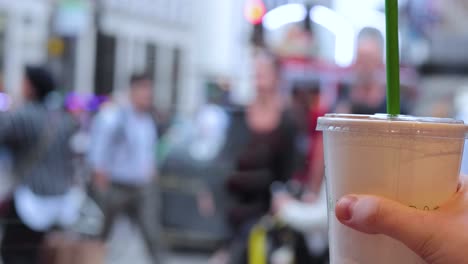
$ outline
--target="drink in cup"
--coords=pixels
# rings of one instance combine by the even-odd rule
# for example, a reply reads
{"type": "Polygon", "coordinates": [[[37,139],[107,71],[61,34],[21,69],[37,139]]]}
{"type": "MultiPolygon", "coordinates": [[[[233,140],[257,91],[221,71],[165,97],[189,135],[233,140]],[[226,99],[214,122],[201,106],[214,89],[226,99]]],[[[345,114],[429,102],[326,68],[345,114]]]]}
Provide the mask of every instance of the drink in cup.
{"type": "Polygon", "coordinates": [[[340,198],[349,194],[365,194],[382,196],[420,210],[436,210],[456,192],[459,181],[459,171],[465,136],[468,130],[463,122],[451,119],[419,118],[407,116],[390,117],[386,115],[367,116],[363,115],[342,115],[330,114],[318,120],[318,130],[323,130],[330,232],[329,230],[331,264],[387,264],[424,263],[419,257],[399,242],[383,235],[369,235],[360,233],[341,224],[335,217],[335,205],[340,198]]]}

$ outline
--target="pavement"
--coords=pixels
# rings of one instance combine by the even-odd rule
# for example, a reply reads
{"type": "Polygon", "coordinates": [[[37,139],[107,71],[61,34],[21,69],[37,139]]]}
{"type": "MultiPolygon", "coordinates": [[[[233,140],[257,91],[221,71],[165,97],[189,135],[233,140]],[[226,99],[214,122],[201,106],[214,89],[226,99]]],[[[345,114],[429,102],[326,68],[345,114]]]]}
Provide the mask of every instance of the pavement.
{"type": "MultiPolygon", "coordinates": [[[[135,227],[125,218],[121,218],[117,222],[113,231],[108,249],[107,264],[151,264],[149,257],[147,253],[139,230],[135,227]]],[[[209,256],[203,254],[189,253],[179,253],[170,252],[167,257],[166,264],[207,264],[208,262],[209,256]]]]}
{"type": "MultiPolygon", "coordinates": [[[[108,249],[108,254],[106,264],[151,264],[139,230],[134,226],[126,218],[122,217],[116,221],[117,222],[111,236],[111,240],[108,249]]],[[[165,264],[207,264],[209,257],[205,254],[169,252],[165,264]]],[[[0,174],[0,199],[6,195],[10,189],[11,183],[8,177],[0,174]]],[[[1,229],[0,227],[0,238],[1,236],[1,229]]]]}

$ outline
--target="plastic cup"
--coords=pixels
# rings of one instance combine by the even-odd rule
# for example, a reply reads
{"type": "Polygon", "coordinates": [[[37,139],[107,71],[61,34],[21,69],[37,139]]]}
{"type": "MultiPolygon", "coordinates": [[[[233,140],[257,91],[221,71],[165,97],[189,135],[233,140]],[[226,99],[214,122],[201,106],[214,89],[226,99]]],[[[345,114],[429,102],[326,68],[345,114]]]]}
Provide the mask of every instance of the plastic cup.
{"type": "Polygon", "coordinates": [[[421,210],[436,210],[456,192],[459,181],[459,173],[463,146],[468,129],[462,122],[451,119],[419,118],[407,116],[391,117],[387,115],[366,116],[362,115],[342,115],[330,114],[319,119],[317,129],[324,132],[324,143],[329,219],[329,235],[331,264],[385,264],[426,263],[401,243],[386,236],[362,234],[343,225],[335,218],[335,203],[342,197],[349,194],[366,194],[382,196],[421,210]]]}

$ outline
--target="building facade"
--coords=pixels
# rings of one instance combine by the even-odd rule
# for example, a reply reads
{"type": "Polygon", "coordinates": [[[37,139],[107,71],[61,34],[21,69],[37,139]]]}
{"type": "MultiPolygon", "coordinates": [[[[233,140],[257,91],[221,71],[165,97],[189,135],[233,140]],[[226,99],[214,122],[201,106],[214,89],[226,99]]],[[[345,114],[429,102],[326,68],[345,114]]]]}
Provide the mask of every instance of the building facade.
{"type": "Polygon", "coordinates": [[[246,102],[251,94],[251,79],[249,42],[251,27],[243,17],[244,1],[232,0],[71,0],[0,0],[0,67],[6,89],[12,94],[19,95],[24,66],[30,64],[44,64],[49,66],[58,78],[60,89],[65,92],[73,91],[83,94],[107,94],[118,93],[125,90],[133,73],[149,73],[155,80],[155,105],[165,111],[192,112],[205,101],[207,81],[220,77],[230,81],[234,101],[241,103],[246,102]]]}
{"type": "Polygon", "coordinates": [[[194,81],[195,75],[194,71],[193,52],[192,1],[188,0],[140,0],[136,1],[102,0],[99,5],[96,20],[97,29],[96,68],[95,84],[97,91],[107,92],[110,88],[117,92],[128,86],[130,75],[143,72],[150,74],[155,80],[155,102],[158,107],[165,110],[179,110],[186,111],[193,107],[192,96],[196,87],[194,81]]]}
{"type": "Polygon", "coordinates": [[[47,37],[48,27],[50,20],[51,8],[48,1],[44,0],[32,0],[14,1],[2,0],[0,3],[0,66],[4,90],[10,93],[13,97],[18,98],[21,84],[24,66],[28,64],[35,64],[44,62],[47,57],[47,37]]]}

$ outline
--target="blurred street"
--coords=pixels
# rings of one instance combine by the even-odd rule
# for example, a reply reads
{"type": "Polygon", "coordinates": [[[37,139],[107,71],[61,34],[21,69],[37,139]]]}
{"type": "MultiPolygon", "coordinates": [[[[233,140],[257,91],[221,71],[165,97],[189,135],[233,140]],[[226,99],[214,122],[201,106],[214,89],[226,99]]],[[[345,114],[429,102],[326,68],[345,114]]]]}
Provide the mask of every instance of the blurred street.
{"type": "MultiPolygon", "coordinates": [[[[150,264],[149,258],[146,250],[145,250],[140,231],[132,225],[128,219],[121,217],[116,224],[116,228],[114,228],[110,244],[108,250],[107,264],[150,264]]],[[[168,252],[167,261],[165,264],[206,264],[210,256],[200,253],[168,252]]],[[[0,180],[0,197],[5,197],[7,194],[11,184],[7,175],[1,175],[0,180]]]]}
{"type": "MultiPolygon", "coordinates": [[[[463,120],[468,124],[468,50],[461,48],[468,44],[468,27],[463,26],[468,16],[468,0],[434,0],[394,1],[398,32],[389,33],[386,26],[389,7],[386,0],[131,0],[0,0],[0,221],[0,264],[150,264],[157,258],[162,236],[167,237],[168,250],[162,258],[164,264],[199,264],[212,262],[218,264],[267,263],[328,264],[337,244],[328,238],[328,222],[334,201],[333,192],[325,192],[325,173],[330,187],[334,168],[346,164],[361,168],[371,164],[377,169],[355,174],[371,177],[361,185],[368,189],[348,193],[369,193],[376,176],[396,165],[386,157],[380,167],[357,154],[351,156],[366,162],[361,166],[327,150],[347,147],[347,141],[326,140],[322,127],[332,127],[341,132],[362,133],[347,126],[323,125],[327,113],[368,116],[387,112],[387,104],[395,107],[394,114],[463,120]],[[394,77],[388,75],[386,47],[394,46],[394,77]],[[400,95],[387,93],[388,79],[400,84],[400,95]]],[[[400,137],[408,135],[400,129],[379,130],[400,137]]],[[[461,174],[468,174],[468,154],[461,161],[461,174]]],[[[432,179],[416,167],[411,172],[423,179],[432,179]]],[[[391,157],[406,157],[406,144],[401,144],[404,155],[387,155],[391,157]]],[[[446,162],[441,169],[425,170],[438,173],[453,163],[446,162]]],[[[422,130],[416,129],[415,136],[430,137],[422,130]]],[[[413,205],[413,201],[398,200],[403,196],[399,192],[396,201],[413,205]]],[[[441,188],[435,181],[426,188],[441,188]]],[[[410,147],[419,158],[419,149],[410,147]]],[[[346,252],[366,252],[344,248],[346,252]]],[[[405,186],[398,181],[398,192],[405,186]]],[[[363,132],[374,135],[372,128],[363,132]]]]}
{"type": "MultiPolygon", "coordinates": [[[[107,261],[108,264],[126,264],[130,263],[135,264],[150,264],[148,256],[144,247],[144,243],[142,242],[142,238],[138,230],[125,218],[120,218],[112,235],[112,240],[110,244],[107,261]]],[[[201,254],[189,253],[172,252],[168,254],[167,264],[207,264],[209,256],[201,254]]]]}

